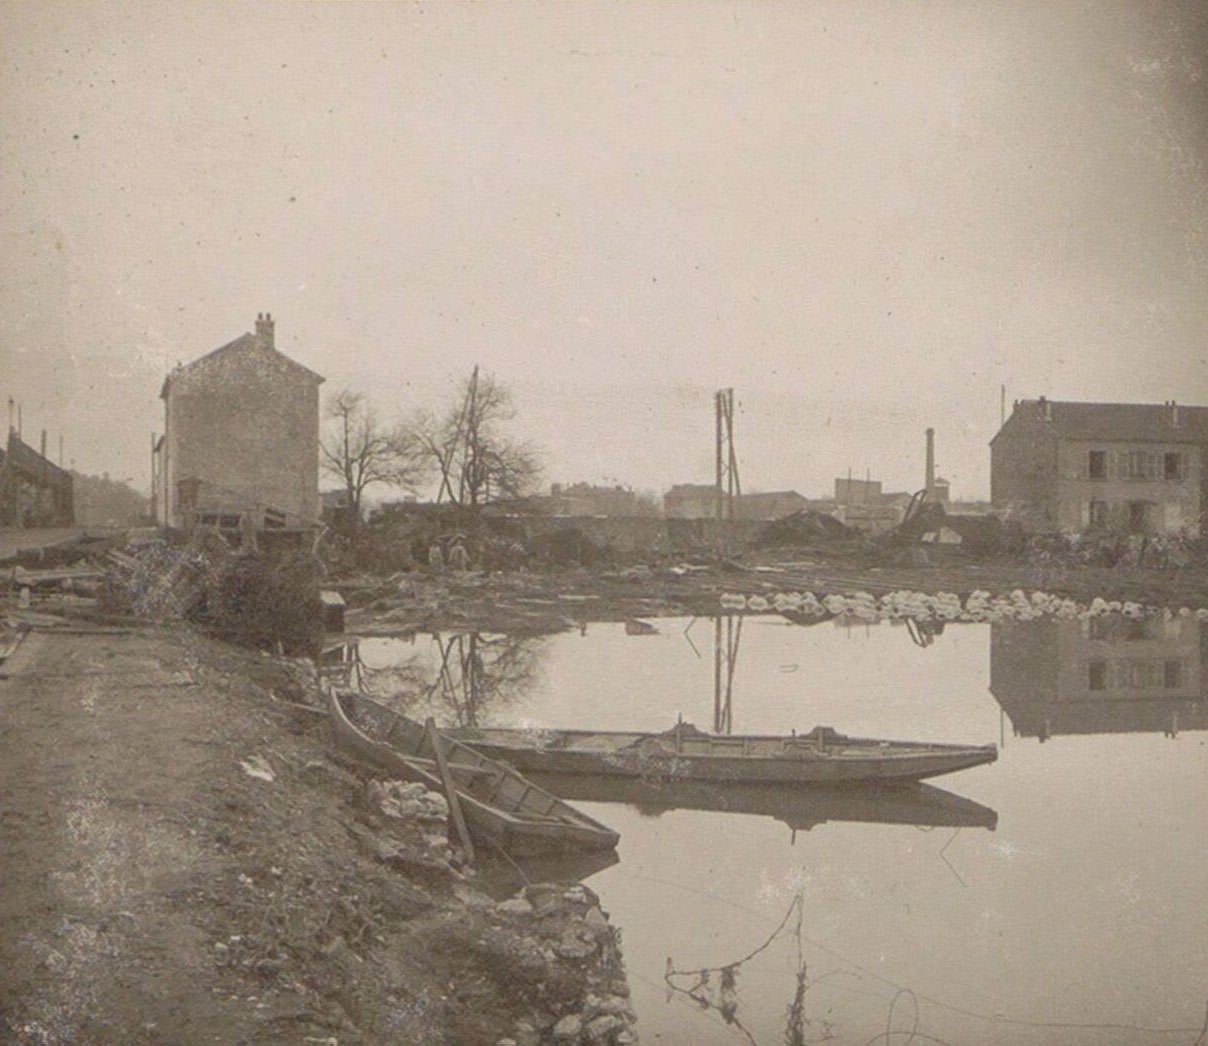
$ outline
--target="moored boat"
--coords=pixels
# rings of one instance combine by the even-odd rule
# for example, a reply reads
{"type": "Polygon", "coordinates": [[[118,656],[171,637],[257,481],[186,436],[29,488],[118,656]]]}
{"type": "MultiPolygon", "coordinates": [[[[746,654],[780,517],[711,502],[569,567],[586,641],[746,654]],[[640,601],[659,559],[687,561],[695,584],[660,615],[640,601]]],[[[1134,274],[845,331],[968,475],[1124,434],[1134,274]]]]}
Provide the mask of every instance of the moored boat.
{"type": "Polygon", "coordinates": [[[827,727],[817,727],[805,734],[779,735],[711,735],[683,722],[664,733],[479,727],[451,730],[447,734],[495,759],[506,761],[523,772],[581,773],[690,780],[741,781],[767,783],[833,783],[863,781],[915,781],[992,762],[997,758],[996,745],[975,746],[846,737],[827,727]]]}
{"type": "MultiPolygon", "coordinates": [[[[465,821],[473,836],[494,851],[519,856],[613,849],[619,840],[618,834],[526,778],[510,765],[496,761],[442,733],[446,759],[465,821]]],[[[433,790],[444,791],[429,733],[423,725],[360,694],[327,689],[329,713],[337,741],[356,756],[379,769],[408,780],[420,781],[433,790]]]]}

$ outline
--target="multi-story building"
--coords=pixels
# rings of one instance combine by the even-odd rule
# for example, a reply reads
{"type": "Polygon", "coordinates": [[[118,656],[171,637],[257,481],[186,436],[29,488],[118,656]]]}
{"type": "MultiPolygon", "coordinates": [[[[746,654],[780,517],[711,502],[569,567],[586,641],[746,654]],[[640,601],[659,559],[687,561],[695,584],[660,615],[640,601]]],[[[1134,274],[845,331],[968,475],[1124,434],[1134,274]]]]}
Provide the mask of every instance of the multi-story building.
{"type": "Polygon", "coordinates": [[[1208,408],[1183,406],[1170,402],[1161,405],[1054,402],[1043,398],[1016,402],[1012,413],[991,442],[991,489],[994,508],[1034,528],[1074,533],[1093,531],[1148,534],[1200,532],[1205,511],[1205,463],[1208,458],[1208,408]]]}
{"type": "Polygon", "coordinates": [[[257,318],[254,333],[247,333],[187,365],[176,367],[166,378],[160,393],[165,405],[165,430],[155,450],[156,512],[158,522],[187,530],[198,522],[233,528],[250,523],[257,528],[309,526],[319,520],[318,464],[319,452],[319,386],[325,379],[275,349],[273,317],[264,313],[257,318]]]}

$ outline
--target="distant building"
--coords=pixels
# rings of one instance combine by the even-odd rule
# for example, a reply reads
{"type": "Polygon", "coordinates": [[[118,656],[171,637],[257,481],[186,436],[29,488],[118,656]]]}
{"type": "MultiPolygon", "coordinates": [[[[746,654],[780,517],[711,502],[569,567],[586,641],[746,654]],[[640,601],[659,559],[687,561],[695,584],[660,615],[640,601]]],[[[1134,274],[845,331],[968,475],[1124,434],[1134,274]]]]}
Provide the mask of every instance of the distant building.
{"type": "Polygon", "coordinates": [[[837,505],[867,504],[876,502],[881,497],[882,489],[881,481],[835,478],[834,483],[834,499],[837,505]]]}
{"type": "Polygon", "coordinates": [[[24,443],[15,429],[10,429],[6,446],[0,450],[0,525],[17,527],[34,526],[63,526],[75,523],[74,487],[72,475],[45,457],[46,436],[43,430],[41,453],[24,443]]]}
{"type": "Polygon", "coordinates": [[[237,528],[247,516],[257,528],[308,526],[318,522],[319,386],[325,379],[276,350],[271,314],[257,317],[254,333],[248,333],[185,366],[177,366],[166,378],[160,393],[165,405],[165,429],[155,451],[156,513],[159,523],[188,529],[198,522],[237,528]]]}
{"type": "MultiPolygon", "coordinates": [[[[672,487],[663,495],[663,513],[665,517],[683,519],[724,518],[726,499],[714,484],[680,484],[672,487]]],[[[739,520],[774,520],[808,508],[810,501],[796,491],[751,492],[736,496],[733,505],[733,518],[739,520]]]]}
{"type": "Polygon", "coordinates": [[[883,492],[881,481],[835,478],[834,483],[835,497],[833,515],[846,525],[868,533],[880,533],[891,529],[901,522],[912,497],[905,492],[883,492]]]}
{"type": "Polygon", "coordinates": [[[663,496],[664,516],[668,518],[692,519],[709,518],[719,518],[723,498],[720,490],[714,484],[678,484],[671,487],[663,496]]]}
{"type": "Polygon", "coordinates": [[[746,520],[776,520],[808,508],[809,500],[794,490],[784,491],[756,492],[742,495],[735,500],[735,518],[746,520]]]}
{"type": "Polygon", "coordinates": [[[327,524],[339,527],[345,527],[351,525],[354,520],[354,516],[348,491],[343,488],[320,492],[320,516],[322,521],[327,524]]]}
{"type": "Polygon", "coordinates": [[[1082,620],[1006,622],[991,625],[990,688],[1018,735],[1044,740],[1055,735],[1154,732],[1176,735],[1181,730],[1208,730],[1205,670],[1208,628],[1192,617],[1129,619],[1116,614],[1082,620]]]}
{"type": "Polygon", "coordinates": [[[559,515],[629,517],[641,514],[637,495],[630,489],[620,486],[596,486],[581,482],[573,484],[551,484],[550,497],[554,513],[559,515]]]}
{"type": "Polygon", "coordinates": [[[1160,405],[1053,402],[1043,398],[1016,402],[1013,412],[991,442],[991,491],[994,508],[1036,529],[1059,530],[1068,533],[1103,531],[1149,534],[1200,531],[1206,507],[1205,462],[1208,452],[1208,407],[1184,407],[1171,402],[1160,405]]]}

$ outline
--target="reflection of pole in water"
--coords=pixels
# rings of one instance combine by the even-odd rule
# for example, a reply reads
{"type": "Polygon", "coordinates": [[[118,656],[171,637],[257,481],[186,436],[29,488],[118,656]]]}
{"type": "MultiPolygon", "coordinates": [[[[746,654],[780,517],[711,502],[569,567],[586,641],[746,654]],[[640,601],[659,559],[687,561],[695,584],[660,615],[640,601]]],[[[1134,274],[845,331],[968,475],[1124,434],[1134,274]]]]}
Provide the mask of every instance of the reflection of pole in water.
{"type": "Polygon", "coordinates": [[[477,712],[482,689],[484,667],[478,647],[479,637],[477,633],[463,634],[459,633],[444,640],[437,635],[437,643],[442,655],[436,683],[444,700],[453,708],[458,726],[477,726],[477,712]],[[451,660],[455,662],[457,669],[456,680],[450,664],[451,660]]]}
{"type": "Polygon", "coordinates": [[[713,730],[715,734],[730,734],[733,728],[732,717],[732,690],[737,657],[741,640],[742,617],[731,615],[715,617],[714,672],[714,719],[713,730]]]}
{"type": "Polygon", "coordinates": [[[462,680],[464,717],[466,726],[477,726],[477,713],[483,689],[484,666],[482,656],[478,649],[480,635],[476,633],[458,637],[459,651],[462,668],[462,680]]]}

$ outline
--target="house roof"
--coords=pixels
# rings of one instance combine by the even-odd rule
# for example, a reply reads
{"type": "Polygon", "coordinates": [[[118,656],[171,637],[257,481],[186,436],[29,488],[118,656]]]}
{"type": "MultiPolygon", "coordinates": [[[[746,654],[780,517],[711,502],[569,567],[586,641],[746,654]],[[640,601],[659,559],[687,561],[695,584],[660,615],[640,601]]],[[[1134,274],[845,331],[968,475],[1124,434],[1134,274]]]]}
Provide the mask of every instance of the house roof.
{"type": "Polygon", "coordinates": [[[807,500],[805,497],[795,490],[781,490],[777,491],[756,491],[740,495],[741,499],[745,501],[764,500],[772,500],[795,499],[803,502],[807,500]]]}
{"type": "Polygon", "coordinates": [[[1072,440],[1190,442],[1208,442],[1208,407],[1161,404],[1128,404],[1025,400],[1016,404],[1012,417],[1019,413],[1029,413],[1050,423],[1057,435],[1072,440]]]}
{"type": "Polygon", "coordinates": [[[716,485],[712,484],[675,484],[665,493],[668,495],[718,495],[720,492],[716,485]]]}
{"type": "Polygon", "coordinates": [[[301,377],[306,378],[318,385],[326,381],[323,377],[279,351],[271,345],[266,345],[252,333],[246,332],[237,338],[221,346],[183,366],[179,366],[166,376],[161,388],[160,398],[166,398],[172,381],[176,378],[211,364],[220,357],[240,352],[260,351],[269,354],[277,361],[286,365],[301,377]]]}

